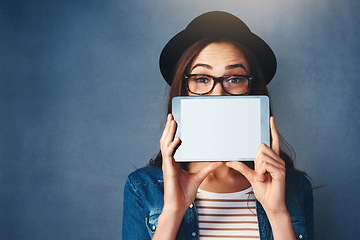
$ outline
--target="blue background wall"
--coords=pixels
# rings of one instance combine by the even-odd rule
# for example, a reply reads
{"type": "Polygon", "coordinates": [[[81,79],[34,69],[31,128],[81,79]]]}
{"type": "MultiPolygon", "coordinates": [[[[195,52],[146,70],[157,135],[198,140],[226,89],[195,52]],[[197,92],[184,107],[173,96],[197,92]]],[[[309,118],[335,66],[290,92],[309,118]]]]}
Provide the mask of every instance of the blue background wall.
{"type": "Polygon", "coordinates": [[[224,1],[199,0],[171,1],[167,0],[153,1],[114,0],[62,1],[47,0],[19,1],[0,1],[0,217],[0,239],[121,239],[123,185],[127,176],[133,170],[146,164],[156,153],[165,118],[165,106],[167,86],[158,69],[158,57],[165,43],[199,14],[212,10],[226,10],[242,18],[252,30],[268,42],[278,57],[279,67],[275,78],[269,86],[278,129],[297,152],[296,166],[310,174],[315,186],[326,185],[314,191],[316,239],[355,239],[360,233],[356,223],[360,209],[358,201],[360,194],[359,160],[360,100],[359,81],[360,49],[359,15],[360,5],[357,0],[292,0],[254,1],[250,0],[224,1]]]}

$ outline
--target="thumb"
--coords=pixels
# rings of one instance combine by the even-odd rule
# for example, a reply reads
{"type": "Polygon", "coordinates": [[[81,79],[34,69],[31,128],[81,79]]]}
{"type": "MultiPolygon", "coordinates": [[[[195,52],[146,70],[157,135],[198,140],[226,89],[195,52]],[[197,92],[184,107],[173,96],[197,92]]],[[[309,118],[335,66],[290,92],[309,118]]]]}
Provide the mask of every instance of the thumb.
{"type": "Polygon", "coordinates": [[[221,162],[213,162],[215,163],[210,163],[208,164],[203,168],[196,173],[195,172],[193,180],[197,187],[198,186],[199,186],[208,175],[216,169],[223,165],[225,163],[221,162]]]}
{"type": "Polygon", "coordinates": [[[233,161],[231,162],[227,162],[226,165],[227,166],[239,172],[246,177],[246,179],[250,182],[251,186],[255,180],[259,180],[258,177],[257,173],[252,169],[247,166],[244,163],[240,162],[233,161]]]}

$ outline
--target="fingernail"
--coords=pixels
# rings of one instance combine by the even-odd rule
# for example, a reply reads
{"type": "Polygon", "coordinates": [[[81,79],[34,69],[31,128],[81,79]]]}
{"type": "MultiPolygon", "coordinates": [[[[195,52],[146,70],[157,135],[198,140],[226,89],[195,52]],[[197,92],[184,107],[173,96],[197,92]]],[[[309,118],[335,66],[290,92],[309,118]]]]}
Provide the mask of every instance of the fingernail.
{"type": "Polygon", "coordinates": [[[263,175],[259,175],[261,176],[257,175],[259,176],[257,177],[259,181],[263,182],[265,180],[265,176],[263,175]]]}

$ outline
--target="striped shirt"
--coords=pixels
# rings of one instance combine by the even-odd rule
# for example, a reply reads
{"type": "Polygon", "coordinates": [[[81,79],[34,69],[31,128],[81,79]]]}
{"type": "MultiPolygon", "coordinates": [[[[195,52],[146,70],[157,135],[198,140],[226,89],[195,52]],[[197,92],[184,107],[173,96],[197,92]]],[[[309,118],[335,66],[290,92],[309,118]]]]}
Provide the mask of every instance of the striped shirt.
{"type": "Polygon", "coordinates": [[[210,192],[200,189],[198,191],[195,202],[198,215],[200,240],[215,240],[224,239],[228,240],[233,239],[249,240],[260,239],[259,236],[258,224],[256,212],[256,204],[254,196],[252,192],[252,187],[239,192],[229,193],[216,193],[210,192]]]}

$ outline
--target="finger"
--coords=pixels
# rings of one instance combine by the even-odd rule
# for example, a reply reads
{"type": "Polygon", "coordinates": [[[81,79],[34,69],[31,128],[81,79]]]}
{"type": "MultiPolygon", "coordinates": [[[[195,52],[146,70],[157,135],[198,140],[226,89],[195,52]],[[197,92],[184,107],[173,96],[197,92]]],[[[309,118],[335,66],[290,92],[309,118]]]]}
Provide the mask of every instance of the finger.
{"type": "Polygon", "coordinates": [[[258,178],[257,173],[253,170],[251,169],[243,163],[242,162],[238,162],[232,161],[234,162],[226,162],[226,166],[227,166],[239,172],[246,177],[250,184],[253,184],[255,180],[255,178],[258,178]]]}
{"type": "Polygon", "coordinates": [[[175,147],[180,143],[180,139],[178,136],[164,151],[163,156],[163,165],[162,163],[163,168],[167,168],[169,166],[176,166],[176,164],[175,160],[173,156],[173,154],[175,147]]]}
{"type": "Polygon", "coordinates": [[[259,181],[263,181],[265,180],[265,176],[266,170],[265,172],[263,171],[264,167],[263,168],[264,161],[262,159],[262,155],[264,154],[262,150],[262,146],[260,146],[257,152],[254,160],[255,166],[255,172],[257,173],[259,181]]]}
{"type": "Polygon", "coordinates": [[[196,173],[192,176],[194,176],[193,180],[197,187],[198,187],[207,176],[216,169],[225,164],[222,162],[213,162],[208,164],[196,173]]]}
{"type": "Polygon", "coordinates": [[[175,141],[172,141],[169,145],[167,149],[168,154],[171,156],[173,155],[175,149],[180,142],[181,141],[179,137],[178,137],[173,140],[175,141]]]}
{"type": "Polygon", "coordinates": [[[255,171],[261,166],[262,162],[261,160],[260,162],[260,155],[262,152],[262,147],[264,146],[261,146],[266,144],[261,144],[258,149],[255,156],[254,161],[254,167],[255,171]]]}
{"type": "Polygon", "coordinates": [[[175,120],[171,120],[169,129],[167,134],[164,139],[163,144],[164,148],[165,147],[169,146],[172,141],[173,141],[176,129],[177,122],[176,124],[175,120]]]}
{"type": "Polygon", "coordinates": [[[263,143],[264,144],[261,144],[259,148],[255,158],[255,162],[259,161],[260,158],[258,157],[262,154],[263,154],[267,155],[278,162],[283,165],[285,165],[285,163],[280,157],[278,154],[276,154],[274,150],[263,143]]]}
{"type": "Polygon", "coordinates": [[[172,163],[174,150],[176,147],[180,142],[181,141],[179,137],[178,136],[175,140],[168,145],[170,146],[165,147],[161,150],[162,152],[162,157],[167,159],[170,158],[172,163]]]}
{"type": "MultiPolygon", "coordinates": [[[[284,178],[285,176],[286,171],[284,166],[280,166],[280,167],[275,165],[270,162],[264,162],[263,166],[261,167],[265,169],[260,169],[259,171],[263,172],[262,176],[266,177],[266,173],[270,174],[271,178],[276,180],[280,180],[284,178]]],[[[265,181],[265,178],[264,179],[265,181]]]]}
{"type": "Polygon", "coordinates": [[[160,141],[160,145],[163,142],[168,133],[170,127],[170,123],[173,117],[172,118],[172,114],[169,113],[167,117],[167,119],[165,127],[162,135],[160,141]]]}
{"type": "Polygon", "coordinates": [[[263,160],[261,156],[265,154],[275,159],[280,159],[278,160],[281,164],[285,164],[275,152],[265,144],[263,143],[260,145],[255,157],[254,162],[255,171],[259,172],[256,170],[260,169],[263,163],[263,160]]]}
{"type": "Polygon", "coordinates": [[[259,177],[259,180],[264,181],[266,177],[266,173],[269,172],[270,172],[268,167],[270,165],[280,170],[285,169],[285,165],[269,156],[263,153],[259,155],[259,156],[261,163],[261,165],[255,170],[259,177]]]}
{"type": "Polygon", "coordinates": [[[273,116],[271,116],[270,119],[271,138],[271,147],[276,154],[279,155],[280,153],[280,141],[278,133],[276,128],[275,121],[273,116]]]}
{"type": "Polygon", "coordinates": [[[262,153],[260,156],[262,162],[264,163],[264,162],[273,164],[275,166],[280,167],[278,168],[285,167],[285,163],[284,162],[281,158],[277,157],[278,158],[273,158],[273,157],[266,154],[267,153],[262,153]]]}

